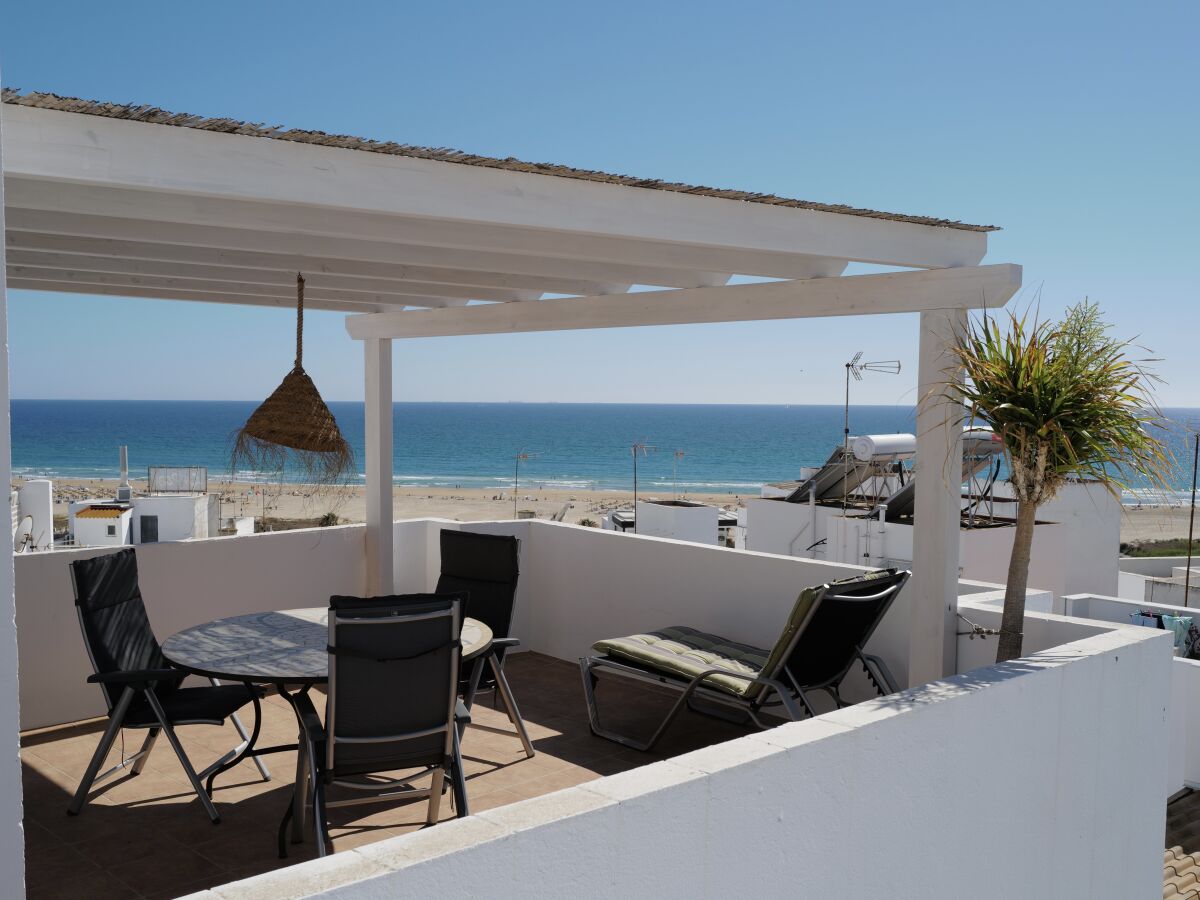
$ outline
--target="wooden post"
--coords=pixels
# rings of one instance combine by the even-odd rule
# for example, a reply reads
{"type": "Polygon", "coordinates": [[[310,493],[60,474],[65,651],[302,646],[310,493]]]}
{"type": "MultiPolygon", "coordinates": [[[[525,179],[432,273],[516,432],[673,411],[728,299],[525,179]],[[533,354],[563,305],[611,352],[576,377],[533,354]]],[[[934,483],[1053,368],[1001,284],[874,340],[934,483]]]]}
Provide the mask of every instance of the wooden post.
{"type": "Polygon", "coordinates": [[[392,341],[388,339],[369,339],[364,341],[365,370],[365,460],[366,552],[366,590],[368,597],[392,594],[394,584],[393,559],[393,429],[392,384],[392,341]]]}
{"type": "Polygon", "coordinates": [[[950,349],[957,331],[966,325],[966,312],[960,309],[923,311],[920,316],[914,541],[912,577],[906,589],[910,611],[908,685],[915,686],[954,672],[956,641],[957,585],[959,574],[959,527],[961,503],[963,414],[961,406],[945,396],[944,384],[952,377],[961,377],[950,349]]]}

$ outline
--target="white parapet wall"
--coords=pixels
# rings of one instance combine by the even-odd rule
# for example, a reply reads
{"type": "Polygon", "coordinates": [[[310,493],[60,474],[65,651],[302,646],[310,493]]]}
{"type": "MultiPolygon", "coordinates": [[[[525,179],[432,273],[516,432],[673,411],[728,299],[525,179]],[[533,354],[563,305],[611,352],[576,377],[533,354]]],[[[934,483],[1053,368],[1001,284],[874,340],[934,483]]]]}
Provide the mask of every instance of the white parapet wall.
{"type": "MultiPolygon", "coordinates": [[[[345,526],[191,542],[144,545],[136,547],[140,584],[152,626],[161,640],[180,629],[221,617],[271,609],[324,605],[332,593],[356,594],[363,590],[363,526],[345,526]]],[[[69,562],[113,551],[110,547],[15,555],[16,611],[22,731],[104,715],[105,709],[99,687],[85,683],[91,670],[74,607],[69,562]]]]}
{"type": "Polygon", "coordinates": [[[1146,789],[1138,764],[1153,765],[1166,754],[1165,698],[1171,684],[1165,634],[1120,627],[1003,665],[983,668],[913,690],[705,749],[569,789],[192,895],[194,900],[321,897],[356,900],[402,897],[487,897],[497,900],[574,897],[722,898],[750,893],[765,897],[886,897],[904,900],[1051,898],[1058,900],[1116,900],[1160,896],[1164,804],[1158,792],[1146,789]]]}
{"type": "MultiPolygon", "coordinates": [[[[539,520],[464,523],[431,519],[396,522],[393,534],[394,580],[396,592],[432,591],[439,575],[439,530],[460,528],[514,535],[521,540],[521,571],[513,629],[525,648],[570,661],[589,652],[594,641],[682,623],[758,646],[772,646],[799,593],[806,587],[855,574],[857,567],[613,532],[539,520]]],[[[153,627],[160,638],[214,618],[280,608],[325,605],[332,593],[355,594],[364,591],[365,535],[359,525],[137,546],[142,589],[153,627]]],[[[77,623],[69,574],[70,561],[112,551],[108,548],[91,548],[15,557],[18,636],[21,670],[22,730],[87,719],[104,713],[100,690],[84,681],[91,671],[77,623]]],[[[900,684],[906,685],[909,596],[902,592],[867,647],[883,658],[900,684]]],[[[851,700],[870,695],[856,671],[846,685],[851,700]]],[[[994,586],[963,581],[958,588],[963,595],[992,590],[994,586]]]]}
{"type": "MultiPolygon", "coordinates": [[[[1170,730],[1170,749],[1166,771],[1167,795],[1172,794],[1183,788],[1200,789],[1200,715],[1200,661],[1175,656],[1172,661],[1172,682],[1169,708],[1170,730]]],[[[1196,624],[1200,625],[1200,609],[1160,603],[1137,602],[1115,597],[1081,594],[1063,598],[1059,609],[1070,616],[1094,622],[1110,622],[1124,627],[1143,629],[1147,626],[1131,624],[1131,615],[1145,610],[1174,616],[1195,617],[1196,624]]]]}

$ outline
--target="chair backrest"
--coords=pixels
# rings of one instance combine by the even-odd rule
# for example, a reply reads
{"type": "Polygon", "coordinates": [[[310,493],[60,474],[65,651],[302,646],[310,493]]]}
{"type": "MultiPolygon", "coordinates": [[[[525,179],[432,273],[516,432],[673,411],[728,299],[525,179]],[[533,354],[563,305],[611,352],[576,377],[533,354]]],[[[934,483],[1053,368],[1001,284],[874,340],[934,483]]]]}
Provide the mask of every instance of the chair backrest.
{"type": "Polygon", "coordinates": [[[464,592],[468,595],[464,615],[477,619],[489,627],[496,638],[509,638],[515,602],[515,595],[519,574],[519,541],[516,537],[443,529],[440,536],[441,572],[436,589],[438,593],[464,592]]]}
{"type": "MultiPolygon", "coordinates": [[[[110,554],[75,561],[70,564],[77,611],[84,640],[95,672],[101,673],[170,668],[151,627],[139,587],[135,551],[130,548],[110,554]]],[[[110,713],[122,692],[122,687],[101,684],[110,713]]],[[[182,675],[179,680],[156,683],[155,692],[161,698],[173,692],[182,680],[182,675]]]]}
{"type": "Polygon", "coordinates": [[[798,598],[782,634],[770,654],[763,670],[764,676],[788,682],[788,673],[802,688],[837,683],[851,667],[910,575],[907,571],[884,569],[805,589],[798,598]]]}
{"type": "Polygon", "coordinates": [[[463,600],[462,595],[420,594],[367,599],[332,596],[328,618],[329,682],[326,715],[326,765],[330,776],[342,776],[442,764],[450,753],[457,694],[463,600]]]}

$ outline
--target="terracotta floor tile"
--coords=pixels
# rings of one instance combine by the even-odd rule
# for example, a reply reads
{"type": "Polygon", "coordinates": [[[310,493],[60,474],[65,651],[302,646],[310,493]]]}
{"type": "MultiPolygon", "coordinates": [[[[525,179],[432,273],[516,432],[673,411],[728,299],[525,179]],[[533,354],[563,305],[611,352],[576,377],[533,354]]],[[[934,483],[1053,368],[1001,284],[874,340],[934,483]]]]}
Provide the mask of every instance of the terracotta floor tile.
{"type": "MultiPolygon", "coordinates": [[[[274,777],[265,784],[248,760],[218,778],[213,798],[223,822],[215,827],[209,822],[166,741],[160,738],[142,775],[111,787],[76,817],[65,816],[66,806],[100,736],[103,722],[27,735],[23,743],[22,762],[30,871],[42,887],[31,886],[29,897],[173,897],[312,858],[315,853],[309,825],[304,844],[289,846],[288,860],[276,858],[276,829],[289,800],[295,768],[295,751],[265,757],[274,777]]],[[[481,696],[462,747],[471,812],[480,812],[653,762],[663,754],[725,740],[746,730],[689,714],[674,725],[658,754],[641,754],[591,735],[577,665],[530,653],[511,656],[505,666],[538,753],[529,760],[504,711],[491,708],[490,696],[481,696]]],[[[333,849],[342,850],[424,828],[427,799],[400,804],[331,809],[333,849]]],[[[652,728],[669,705],[671,697],[611,683],[603,686],[601,710],[618,720],[652,728]]],[[[232,725],[180,727],[180,739],[198,769],[239,742],[232,725]]],[[[276,696],[263,701],[264,720],[259,747],[295,741],[295,721],[289,705],[276,696]]],[[[129,731],[125,741],[126,753],[136,752],[144,733],[129,731]]],[[[442,798],[441,821],[455,816],[448,794],[442,798]]],[[[242,719],[250,727],[254,714],[247,708],[242,719]]],[[[313,700],[322,712],[325,698],[318,694],[313,700]]]]}
{"type": "Polygon", "coordinates": [[[39,888],[59,880],[82,878],[95,875],[101,871],[99,866],[79,853],[73,847],[64,845],[26,855],[26,884],[28,888],[39,888]]]}

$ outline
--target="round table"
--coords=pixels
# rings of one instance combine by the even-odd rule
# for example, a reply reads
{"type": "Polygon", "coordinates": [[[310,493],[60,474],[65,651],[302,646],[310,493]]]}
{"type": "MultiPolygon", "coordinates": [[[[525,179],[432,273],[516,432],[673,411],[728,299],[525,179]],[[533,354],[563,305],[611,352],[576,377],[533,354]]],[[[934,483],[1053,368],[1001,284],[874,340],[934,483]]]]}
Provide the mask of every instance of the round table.
{"type": "MultiPolygon", "coordinates": [[[[176,667],[209,678],[280,686],[322,684],[328,681],[328,645],[327,609],[319,607],[255,613],[220,619],[179,631],[162,644],[163,655],[176,667]]],[[[463,622],[461,659],[466,662],[482,654],[490,647],[493,638],[490,627],[468,616],[463,622]]]]}
{"type": "MultiPolygon", "coordinates": [[[[257,756],[298,749],[305,737],[296,698],[328,680],[328,609],[320,607],[256,613],[220,619],[177,632],[162,644],[163,655],[177,668],[211,679],[273,685],[294,710],[299,727],[298,744],[256,748],[261,725],[261,711],[255,698],[256,716],[253,732],[246,740],[243,751],[208,775],[207,786],[210,796],[215,776],[252,757],[265,777],[269,777],[257,756]]],[[[461,627],[461,660],[466,662],[488,651],[494,638],[489,626],[468,616],[461,627]]],[[[304,821],[305,773],[302,754],[298,752],[293,808],[293,842],[298,842],[304,821]]]]}

